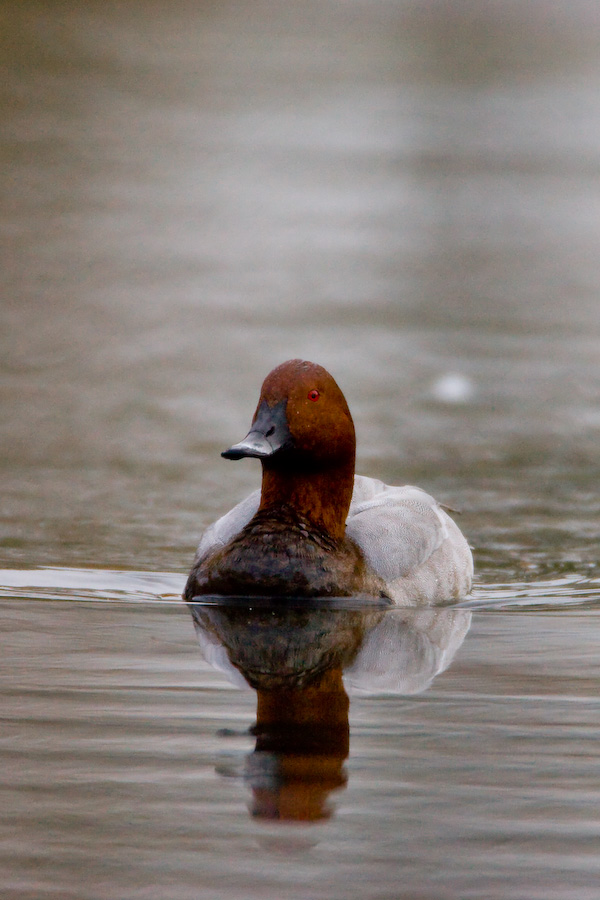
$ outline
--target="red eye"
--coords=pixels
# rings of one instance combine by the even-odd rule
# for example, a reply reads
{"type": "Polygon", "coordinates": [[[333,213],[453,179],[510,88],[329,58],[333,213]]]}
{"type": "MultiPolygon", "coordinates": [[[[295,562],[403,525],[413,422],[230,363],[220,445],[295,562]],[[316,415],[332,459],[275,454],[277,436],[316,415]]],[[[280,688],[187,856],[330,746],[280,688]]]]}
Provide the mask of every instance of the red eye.
{"type": "Polygon", "coordinates": [[[314,402],[315,402],[319,399],[320,395],[319,391],[315,389],[312,390],[308,392],[308,399],[314,402]]]}

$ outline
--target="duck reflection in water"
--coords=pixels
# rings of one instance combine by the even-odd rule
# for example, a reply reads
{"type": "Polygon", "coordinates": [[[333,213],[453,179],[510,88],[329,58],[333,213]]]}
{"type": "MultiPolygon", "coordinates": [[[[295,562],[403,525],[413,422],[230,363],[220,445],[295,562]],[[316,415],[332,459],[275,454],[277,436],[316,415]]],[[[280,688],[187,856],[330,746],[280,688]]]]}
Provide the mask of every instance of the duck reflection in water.
{"type": "Polygon", "coordinates": [[[328,796],[347,782],[344,764],[349,752],[349,700],[347,690],[363,693],[414,694],[425,690],[437,675],[447,667],[465,638],[470,624],[470,612],[458,609],[386,609],[369,607],[360,609],[326,608],[292,608],[275,603],[261,608],[249,599],[247,606],[228,606],[224,599],[223,605],[189,604],[203,656],[236,684],[250,685],[257,693],[256,745],[246,762],[246,779],[252,792],[252,814],[270,820],[315,822],[331,816],[328,796]]]}

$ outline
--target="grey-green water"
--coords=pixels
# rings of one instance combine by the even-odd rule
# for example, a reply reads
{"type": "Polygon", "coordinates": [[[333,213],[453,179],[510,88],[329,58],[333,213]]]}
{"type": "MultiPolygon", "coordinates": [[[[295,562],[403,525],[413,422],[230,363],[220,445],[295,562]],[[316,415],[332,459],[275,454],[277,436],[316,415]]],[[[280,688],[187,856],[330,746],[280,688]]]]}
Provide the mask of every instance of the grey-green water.
{"type": "MultiPolygon", "coordinates": [[[[310,2],[305,4],[153,2],[44,4],[28,0],[0,7],[0,159],[3,200],[0,209],[0,567],[0,754],[0,865],[3,897],[168,900],[257,897],[581,900],[600,899],[597,738],[600,479],[600,12],[592,2],[310,2]],[[258,484],[257,465],[222,461],[218,452],[245,434],[263,376],[292,355],[313,359],[331,370],[347,395],[358,432],[358,470],[393,483],[417,483],[460,512],[460,523],[474,548],[478,581],[464,611],[439,612],[433,632],[408,620],[396,631],[392,612],[381,678],[345,671],[349,705],[336,733],[321,729],[317,715],[307,733],[248,734],[257,717],[257,695],[227,668],[222,650],[199,647],[191,615],[177,599],[202,528],[258,484]],[[469,626],[438,660],[443,622],[470,616],[469,626]],[[303,822],[284,821],[284,810],[305,813],[303,822]]],[[[344,707],[339,682],[332,702],[344,707]]]]}

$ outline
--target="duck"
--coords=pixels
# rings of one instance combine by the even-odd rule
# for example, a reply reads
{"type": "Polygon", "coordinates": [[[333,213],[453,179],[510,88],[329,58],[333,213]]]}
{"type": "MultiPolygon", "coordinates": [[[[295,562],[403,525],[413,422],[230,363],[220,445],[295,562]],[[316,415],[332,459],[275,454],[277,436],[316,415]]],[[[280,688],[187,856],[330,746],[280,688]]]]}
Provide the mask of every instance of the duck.
{"type": "Polygon", "coordinates": [[[248,435],[221,454],[226,460],[259,459],[262,467],[262,485],[206,529],[196,552],[182,598],[191,603],[207,595],[279,598],[314,598],[361,597],[400,606],[431,605],[454,601],[470,593],[474,563],[468,542],[446,509],[420,487],[387,485],[376,478],[355,474],[356,438],[353,420],[345,396],[331,374],[321,365],[295,358],[278,365],[265,378],[248,435]]]}

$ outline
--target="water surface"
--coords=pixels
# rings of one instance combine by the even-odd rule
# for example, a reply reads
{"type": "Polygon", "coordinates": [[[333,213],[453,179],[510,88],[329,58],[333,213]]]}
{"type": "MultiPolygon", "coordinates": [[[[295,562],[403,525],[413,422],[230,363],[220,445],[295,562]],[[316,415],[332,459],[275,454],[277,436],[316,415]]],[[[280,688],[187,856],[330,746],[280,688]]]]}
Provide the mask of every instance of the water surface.
{"type": "MultiPolygon", "coordinates": [[[[0,153],[3,199],[0,211],[0,554],[1,855],[4,896],[142,900],[259,897],[598,900],[598,570],[600,382],[600,17],[596,3],[417,0],[288,4],[135,0],[127,4],[25,0],[0,10],[0,153]],[[358,471],[395,483],[417,483],[457,510],[477,561],[476,591],[459,610],[437,611],[427,627],[390,612],[368,626],[336,614],[296,647],[286,677],[303,662],[314,679],[277,687],[277,704],[262,700],[256,666],[251,689],[224,649],[201,634],[179,596],[202,528],[258,485],[258,464],[221,461],[220,451],[245,435],[263,377],[275,364],[299,355],[329,367],[347,396],[358,431],[358,471]],[[326,665],[298,657],[302,646],[324,650],[326,665]]],[[[263,630],[255,617],[252,641],[238,621],[232,648],[256,650],[263,630]]]]}
{"type": "MultiPolygon", "coordinates": [[[[201,641],[208,664],[200,654],[188,609],[166,598],[174,579],[155,579],[156,599],[24,599],[2,600],[3,631],[0,676],[3,701],[1,851],[7,897],[265,897],[391,897],[399,894],[436,897],[594,897],[600,875],[597,848],[600,835],[597,750],[600,726],[597,609],[566,609],[547,589],[546,600],[555,610],[530,610],[514,598],[511,611],[495,610],[490,596],[477,599],[482,608],[368,612],[363,634],[353,613],[311,613],[302,624],[311,640],[299,639],[298,611],[294,631],[270,624],[269,613],[201,609],[212,625],[201,641]],[[345,686],[326,678],[343,656],[345,686]],[[215,629],[228,636],[229,656],[220,652],[215,629]],[[274,648],[273,635],[287,635],[285,650],[274,648]],[[256,689],[243,689],[242,669],[256,689]],[[356,656],[357,627],[364,644],[356,656]]],[[[140,596],[149,586],[142,576],[140,596]]]]}

